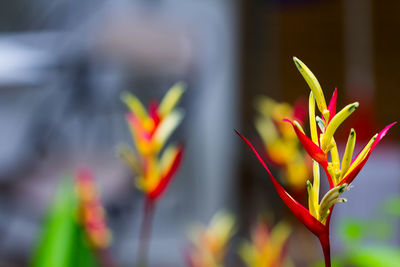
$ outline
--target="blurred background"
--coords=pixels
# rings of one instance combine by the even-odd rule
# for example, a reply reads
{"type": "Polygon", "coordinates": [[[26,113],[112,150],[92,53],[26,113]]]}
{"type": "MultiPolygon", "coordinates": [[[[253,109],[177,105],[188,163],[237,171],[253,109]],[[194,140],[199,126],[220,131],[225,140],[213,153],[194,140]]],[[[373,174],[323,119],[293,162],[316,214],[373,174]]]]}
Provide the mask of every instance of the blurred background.
{"type": "MultiPolygon", "coordinates": [[[[260,140],[254,126],[255,115],[254,100],[259,95],[269,96],[279,101],[293,103],[300,97],[308,97],[309,89],[295,67],[291,57],[296,56],[306,63],[318,78],[328,98],[338,87],[338,108],[357,100],[361,106],[339,132],[339,145],[342,149],[350,127],[355,127],[360,146],[386,125],[399,119],[400,77],[397,64],[400,60],[399,16],[400,3],[396,1],[358,0],[150,0],[128,0],[44,1],[14,0],[0,2],[0,231],[0,266],[28,266],[37,242],[44,216],[60,179],[81,166],[90,166],[93,170],[107,214],[109,226],[113,233],[112,252],[121,266],[132,266],[138,241],[143,197],[134,187],[132,173],[116,156],[116,147],[122,143],[132,144],[130,133],[124,117],[127,109],[119,98],[122,91],[131,91],[147,104],[151,99],[160,99],[176,81],[185,81],[188,87],[180,106],[186,110],[185,120],[171,139],[184,141],[186,150],[183,166],[156,210],[150,253],[150,266],[184,266],[183,252],[187,243],[187,227],[194,221],[207,222],[217,210],[229,209],[236,215],[239,239],[248,235],[250,227],[262,212],[276,219],[287,218],[295,224],[294,218],[278,197],[257,160],[234,133],[233,129],[238,129],[256,143],[260,140]]],[[[344,219],[371,222],[377,218],[391,225],[379,225],[374,228],[390,229],[378,238],[369,238],[366,242],[381,242],[398,248],[400,244],[400,218],[394,219],[382,211],[387,199],[400,194],[400,166],[399,127],[395,126],[378,147],[346,196],[349,202],[337,208],[332,218],[333,254],[345,253],[346,245],[334,234],[346,228],[344,219]]],[[[309,266],[323,257],[314,237],[301,226],[297,226],[288,251],[297,266],[309,266]]],[[[233,240],[228,266],[242,266],[236,254],[233,240]]]]}

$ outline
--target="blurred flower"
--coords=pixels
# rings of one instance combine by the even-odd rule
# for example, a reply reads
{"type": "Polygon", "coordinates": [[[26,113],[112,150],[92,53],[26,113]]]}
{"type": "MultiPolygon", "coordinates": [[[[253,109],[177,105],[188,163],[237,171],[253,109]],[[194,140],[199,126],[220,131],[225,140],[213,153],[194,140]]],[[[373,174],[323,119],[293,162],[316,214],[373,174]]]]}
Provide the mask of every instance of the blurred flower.
{"type": "Polygon", "coordinates": [[[283,222],[278,223],[273,229],[269,229],[267,225],[261,221],[259,221],[254,229],[253,229],[251,237],[251,242],[246,242],[242,244],[239,250],[239,254],[248,267],[280,267],[287,266],[285,267],[293,266],[286,256],[286,249],[289,235],[291,231],[289,226],[283,222]]]}
{"type": "Polygon", "coordinates": [[[284,183],[289,187],[297,191],[303,188],[304,182],[308,179],[311,172],[311,164],[304,155],[304,151],[300,148],[300,143],[296,135],[288,124],[283,121],[284,118],[292,118],[300,121],[304,121],[304,107],[299,102],[293,107],[286,103],[279,103],[268,97],[259,97],[256,101],[256,107],[260,114],[255,121],[256,128],[262,139],[268,158],[284,171],[284,183]]]}
{"type": "Polygon", "coordinates": [[[188,265],[191,267],[219,267],[223,266],[224,258],[225,258],[229,242],[235,231],[234,228],[235,223],[232,215],[226,212],[218,212],[213,216],[208,227],[200,225],[193,226],[188,235],[191,242],[191,246],[187,257],[188,265]]]}
{"type": "Polygon", "coordinates": [[[105,214],[104,209],[100,201],[92,173],[89,169],[80,169],[76,175],[76,187],[78,198],[78,219],[85,230],[89,241],[94,248],[99,249],[103,249],[109,247],[111,240],[111,233],[108,228],[105,219],[105,214]]]}
{"type": "Polygon", "coordinates": [[[136,153],[127,146],[120,147],[119,152],[122,158],[127,165],[131,167],[136,176],[135,183],[138,189],[144,192],[149,199],[155,200],[159,198],[166,188],[178,169],[182,159],[183,149],[182,145],[170,145],[160,153],[170,136],[180,123],[184,115],[183,111],[175,108],[184,92],[184,88],[182,84],[178,83],[169,90],[159,105],[155,100],[150,104],[147,111],[138,98],[130,93],[126,93],[121,97],[130,110],[126,117],[129,125],[136,149],[136,153]]]}
{"type": "Polygon", "coordinates": [[[358,102],[353,103],[348,105],[336,114],[336,107],[337,91],[335,90],[328,106],[326,104],[324,96],[320,85],[316,78],[306,65],[296,58],[294,58],[295,64],[307,82],[311,89],[309,100],[309,116],[311,135],[311,140],[306,136],[300,124],[296,121],[286,120],[291,123],[301,143],[307,152],[313,159],[313,174],[314,178],[313,183],[307,181],[307,188],[309,196],[309,209],[307,209],[293,198],[277,181],[272,175],[264,161],[249,141],[239,133],[241,137],[253,151],[261,163],[267,171],[277,191],[281,198],[299,220],[303,222],[307,228],[319,238],[324,252],[326,266],[331,266],[330,257],[329,228],[330,217],[332,212],[333,206],[337,203],[347,201],[339,197],[342,193],[350,188],[350,184],[365,164],[373,150],[388,131],[395,123],[390,124],[372,138],[360,153],[352,160],[352,156],[355,143],[355,130],[351,130],[344,154],[342,164],[340,165],[339,155],[334,137],[333,136],[336,130],[339,126],[358,106],[358,102]],[[320,177],[319,167],[318,163],[322,166],[328,178],[330,189],[319,203],[320,177]],[[315,101],[322,115],[321,117],[315,115],[315,101]],[[330,153],[331,162],[328,162],[328,153],[330,153]],[[320,129],[320,134],[317,130],[317,123],[320,129]]]}

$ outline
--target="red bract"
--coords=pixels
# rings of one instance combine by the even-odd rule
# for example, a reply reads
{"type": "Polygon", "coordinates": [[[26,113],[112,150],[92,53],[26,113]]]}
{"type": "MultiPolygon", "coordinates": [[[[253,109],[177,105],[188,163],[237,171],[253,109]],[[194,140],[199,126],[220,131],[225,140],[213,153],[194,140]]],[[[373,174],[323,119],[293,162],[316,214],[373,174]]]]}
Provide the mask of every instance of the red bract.
{"type": "MultiPolygon", "coordinates": [[[[366,156],[351,172],[347,174],[339,184],[343,184],[345,183],[350,184],[361,170],[367,161],[370,155],[377,145],[382,139],[386,134],[390,128],[396,124],[398,122],[393,122],[384,128],[377,136],[371,147],[371,148],[366,156]]],[[[356,157],[355,157],[352,163],[360,156],[360,154],[356,157]]]]}
{"type": "Polygon", "coordinates": [[[334,92],[331,98],[329,105],[328,104],[329,117],[328,124],[334,116],[335,116],[336,112],[337,94],[337,88],[335,88],[334,92]]]}
{"type": "Polygon", "coordinates": [[[178,170],[181,164],[183,155],[183,150],[184,152],[183,146],[180,146],[176,155],[173,161],[173,162],[167,172],[163,175],[162,176],[159,183],[158,183],[157,187],[147,194],[147,197],[153,201],[159,198],[166,189],[175,174],[178,170]]]}
{"type": "Polygon", "coordinates": [[[250,148],[256,156],[259,161],[267,172],[278,194],[282,200],[292,212],[313,234],[317,236],[321,243],[324,253],[325,257],[326,265],[330,267],[330,253],[329,232],[329,228],[330,214],[327,222],[325,225],[312,216],[308,210],[302,205],[298,202],[283,188],[272,174],[266,164],[261,157],[249,140],[241,134],[236,130],[235,131],[244,141],[250,148]]]}

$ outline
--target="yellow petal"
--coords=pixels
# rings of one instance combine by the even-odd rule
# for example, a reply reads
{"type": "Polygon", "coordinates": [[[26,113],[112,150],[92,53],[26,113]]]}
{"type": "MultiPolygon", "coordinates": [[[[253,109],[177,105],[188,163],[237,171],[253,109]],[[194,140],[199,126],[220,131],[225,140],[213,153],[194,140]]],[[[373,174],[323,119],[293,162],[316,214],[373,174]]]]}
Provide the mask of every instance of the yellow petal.
{"type": "Polygon", "coordinates": [[[279,222],[273,229],[271,233],[270,243],[271,251],[269,257],[273,258],[273,262],[279,262],[282,252],[284,245],[286,242],[291,232],[291,230],[288,224],[284,222],[279,222]]]}
{"type": "MultiPolygon", "coordinates": [[[[338,202],[337,200],[336,199],[345,191],[350,189],[351,188],[347,184],[343,184],[333,188],[327,192],[321,201],[319,211],[319,220],[324,224],[326,219],[329,214],[329,210],[331,206],[338,202]]],[[[340,201],[339,202],[343,202],[344,201],[340,201]]]]}
{"type": "Polygon", "coordinates": [[[327,107],[323,92],[319,83],[315,76],[303,62],[298,59],[298,58],[294,57],[293,59],[295,63],[296,66],[306,81],[313,93],[319,110],[322,114],[326,109],[327,111],[327,107]]]}
{"type": "Polygon", "coordinates": [[[316,116],[316,121],[318,125],[318,126],[323,134],[325,131],[325,125],[322,119],[318,116],[316,116]]]}
{"type": "Polygon", "coordinates": [[[309,180],[306,181],[307,187],[308,197],[309,211],[312,216],[318,219],[318,208],[315,204],[319,205],[317,204],[319,203],[315,203],[314,198],[313,186],[309,180]]]}
{"type": "Polygon", "coordinates": [[[161,122],[153,136],[154,144],[158,150],[162,148],[166,142],[167,140],[182,120],[184,116],[184,112],[179,110],[175,110],[172,112],[163,120],[161,122]]]}
{"type": "Polygon", "coordinates": [[[166,94],[162,100],[158,109],[159,115],[163,118],[167,116],[175,107],[181,98],[185,90],[185,84],[181,82],[176,84],[166,93],[166,94]]]}
{"type": "Polygon", "coordinates": [[[235,220],[233,216],[229,213],[224,211],[220,211],[215,214],[211,220],[209,228],[211,232],[219,236],[219,239],[224,246],[226,243],[234,233],[235,220]]]}
{"type": "Polygon", "coordinates": [[[376,138],[378,134],[375,134],[364,148],[359,154],[352,164],[351,165],[344,176],[342,177],[344,177],[354,169],[366,156],[371,148],[372,145],[376,138]]]}
{"type": "Polygon", "coordinates": [[[117,149],[118,156],[129,166],[130,166],[134,173],[138,174],[142,173],[141,172],[140,164],[136,156],[132,150],[128,146],[124,145],[120,145],[117,149]]]}
{"type": "Polygon", "coordinates": [[[338,182],[338,181],[340,173],[340,160],[338,151],[336,143],[334,139],[335,138],[332,138],[331,145],[331,149],[330,151],[332,160],[333,174],[334,175],[332,178],[336,185],[338,182]]]}
{"type": "Polygon", "coordinates": [[[322,150],[326,152],[328,147],[330,144],[333,136],[339,125],[355,111],[359,105],[359,104],[360,103],[357,102],[350,104],[343,108],[340,112],[335,115],[329,123],[323,136],[321,146],[322,150]]]}
{"type": "Polygon", "coordinates": [[[276,141],[279,137],[279,135],[277,130],[273,122],[268,118],[263,118],[259,117],[255,120],[255,124],[256,128],[264,143],[264,145],[268,145],[276,141]]]}
{"type": "Polygon", "coordinates": [[[256,252],[253,246],[248,242],[245,242],[241,244],[238,251],[240,256],[245,263],[247,267],[256,267],[261,265],[257,265],[256,256],[256,252]]]}
{"type": "Polygon", "coordinates": [[[139,99],[134,95],[128,92],[123,92],[121,96],[123,102],[127,105],[129,109],[143,121],[149,120],[148,119],[149,117],[147,112],[145,108],[139,99]]]}
{"type": "Polygon", "coordinates": [[[268,118],[271,118],[272,116],[273,110],[275,110],[278,104],[276,101],[271,98],[263,96],[259,96],[255,101],[255,108],[264,116],[268,118]]]}
{"type": "Polygon", "coordinates": [[[309,198],[308,197],[309,205],[309,210],[312,215],[316,218],[320,217],[319,216],[319,200],[320,180],[320,176],[319,165],[317,162],[313,160],[313,186],[308,180],[307,182],[307,186],[309,198]]]}
{"type": "Polygon", "coordinates": [[[295,120],[293,122],[296,127],[304,134],[305,134],[305,133],[301,125],[295,120]]]}
{"type": "Polygon", "coordinates": [[[356,133],[354,129],[351,129],[348,139],[343,157],[342,162],[340,177],[343,178],[349,167],[351,162],[354,149],[356,140],[356,133]]]}
{"type": "Polygon", "coordinates": [[[315,100],[312,92],[310,92],[309,99],[309,118],[310,124],[311,138],[314,143],[318,145],[318,138],[315,113],[315,100]]]}
{"type": "Polygon", "coordinates": [[[169,145],[164,151],[161,156],[160,161],[160,167],[162,177],[167,171],[168,171],[177,155],[179,151],[178,147],[175,145],[169,145]]]}

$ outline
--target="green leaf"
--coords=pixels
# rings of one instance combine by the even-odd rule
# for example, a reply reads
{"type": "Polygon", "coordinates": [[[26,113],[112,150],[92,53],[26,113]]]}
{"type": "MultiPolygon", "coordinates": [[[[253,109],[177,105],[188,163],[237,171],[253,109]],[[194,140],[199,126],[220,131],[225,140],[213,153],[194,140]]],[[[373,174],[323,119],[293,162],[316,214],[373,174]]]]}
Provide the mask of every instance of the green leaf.
{"type": "Polygon", "coordinates": [[[369,246],[360,248],[352,251],[352,253],[349,257],[349,261],[348,263],[356,266],[365,267],[390,267],[399,266],[400,260],[400,249],[396,247],[384,246],[377,245],[375,246],[369,246]]]}
{"type": "Polygon", "coordinates": [[[77,197],[71,179],[65,178],[61,181],[54,200],[50,206],[45,223],[40,236],[39,241],[31,266],[36,267],[86,267],[97,266],[94,255],[89,246],[83,229],[77,222],[77,197]]]}
{"type": "Polygon", "coordinates": [[[365,225],[363,221],[355,219],[346,218],[339,222],[339,234],[343,241],[344,242],[349,246],[355,245],[353,244],[355,243],[360,243],[364,238],[367,234],[365,230],[365,225]]]}

